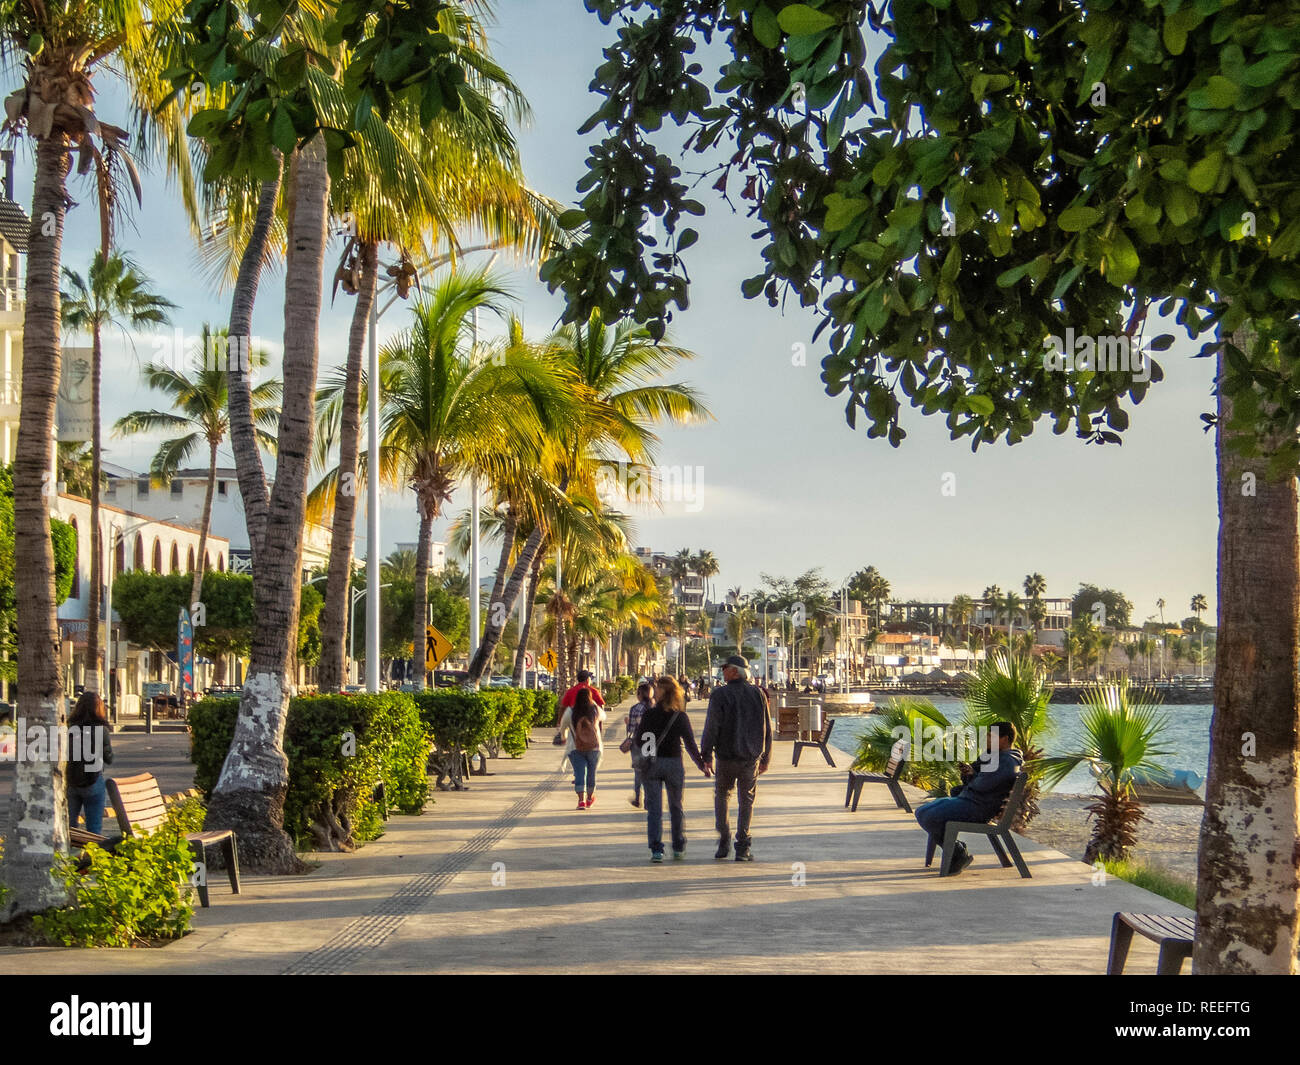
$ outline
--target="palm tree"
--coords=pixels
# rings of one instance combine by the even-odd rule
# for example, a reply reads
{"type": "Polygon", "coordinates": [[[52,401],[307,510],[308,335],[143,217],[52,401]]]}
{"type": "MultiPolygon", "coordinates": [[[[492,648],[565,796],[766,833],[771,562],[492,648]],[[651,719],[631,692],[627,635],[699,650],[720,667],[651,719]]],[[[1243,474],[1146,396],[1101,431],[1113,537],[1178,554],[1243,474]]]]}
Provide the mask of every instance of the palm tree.
{"type": "Polygon", "coordinates": [[[1101,796],[1086,809],[1097,819],[1084,856],[1086,861],[1124,861],[1137,840],[1137,826],[1146,817],[1134,796],[1135,774],[1168,775],[1155,759],[1172,752],[1158,743],[1169,719],[1159,714],[1152,692],[1130,690],[1126,682],[1089,690],[1084,699],[1087,710],[1082,714],[1083,744],[1078,752],[1042,759],[1036,764],[1048,788],[1057,785],[1083,761],[1088,761],[1097,773],[1101,796]]]}
{"type": "MultiPolygon", "coordinates": [[[[719,564],[716,557],[712,551],[702,550],[697,553],[694,562],[694,570],[706,583],[706,590],[708,587],[708,581],[719,572],[719,564]]],[[[707,597],[712,600],[711,593],[707,597]]]]}
{"type": "Polygon", "coordinates": [[[949,615],[954,625],[961,626],[964,631],[969,631],[969,625],[974,615],[975,605],[973,598],[965,594],[959,594],[954,596],[949,606],[949,615]]]}
{"type": "Polygon", "coordinates": [[[1203,613],[1208,610],[1208,602],[1206,596],[1200,593],[1197,593],[1192,596],[1190,603],[1190,608],[1199,622],[1203,613]]]}
{"type": "Polygon", "coordinates": [[[1131,680],[1133,671],[1133,665],[1139,653],[1139,647],[1137,642],[1130,640],[1124,644],[1124,652],[1129,661],[1128,674],[1131,680]]]}
{"type": "Polygon", "coordinates": [[[674,583],[674,595],[679,601],[682,596],[685,578],[694,571],[694,559],[689,549],[682,549],[668,561],[668,571],[674,583]]]}
{"type": "MultiPolygon", "coordinates": [[[[1019,744],[1027,763],[1042,757],[1041,739],[1050,733],[1052,725],[1049,712],[1052,690],[1046,671],[1029,656],[997,651],[982,664],[969,684],[965,695],[968,718],[977,726],[990,726],[1000,721],[1007,721],[1015,725],[1019,744]]],[[[1021,832],[1037,814],[1039,790],[1036,780],[1031,779],[1024,793],[1024,800],[1014,826],[1021,832]]]]}
{"type": "MultiPolygon", "coordinates": [[[[653,430],[657,424],[685,424],[713,417],[694,388],[681,382],[664,382],[661,377],[695,354],[665,341],[655,342],[646,328],[630,320],[609,325],[595,312],[587,322],[565,325],[541,342],[540,349],[563,366],[586,397],[582,412],[564,427],[555,460],[554,484],[560,493],[569,492],[571,484],[594,480],[595,467],[611,459],[633,463],[649,462],[658,439],[653,430]]],[[[502,598],[508,614],[546,539],[546,527],[538,524],[519,551],[502,598]]],[[[469,667],[470,680],[476,682],[502,634],[489,618],[479,653],[469,667]]]]}
{"type": "Polygon", "coordinates": [[[1046,585],[1045,578],[1039,573],[1035,572],[1026,576],[1023,583],[1023,588],[1025,595],[1028,599],[1037,599],[1041,598],[1046,589],[1046,585]]]}
{"type": "MultiPolygon", "coordinates": [[[[208,470],[196,563],[192,577],[191,604],[201,599],[207,540],[210,530],[212,505],[215,491],[218,451],[229,431],[227,374],[224,369],[205,363],[186,375],[185,370],[153,363],[146,366],[142,374],[148,387],[167,396],[177,414],[156,410],[138,410],[124,416],[115,424],[114,433],[117,437],[149,433],[181,433],[162,443],[151,464],[151,477],[155,484],[166,484],[204,443],[208,453],[208,470]]],[[[259,447],[274,452],[280,412],[278,405],[282,389],[280,381],[266,380],[251,391],[259,447]]],[[[214,334],[205,323],[201,336],[204,353],[221,347],[226,339],[224,332],[214,334]]],[[[269,361],[264,351],[250,352],[250,367],[264,367],[269,361]]]]}
{"type": "Polygon", "coordinates": [[[90,488],[90,583],[88,599],[87,656],[91,672],[87,680],[88,686],[100,691],[100,627],[102,572],[102,551],[99,513],[102,476],[101,406],[102,356],[102,335],[105,328],[115,326],[122,330],[167,323],[174,304],[150,290],[150,281],[129,258],[119,253],[96,255],[85,278],[70,268],[62,269],[68,289],[61,294],[62,325],[66,330],[90,334],[92,342],[92,426],[90,488]]]}
{"type": "MultiPolygon", "coordinates": [[[[381,464],[390,477],[401,476],[415,490],[420,524],[417,558],[414,649],[416,685],[424,686],[424,631],[431,530],[461,477],[476,469],[489,475],[501,457],[534,450],[543,436],[566,418],[576,417],[576,407],[587,398],[581,387],[528,347],[470,348],[471,320],[476,310],[504,311],[505,290],[483,272],[450,274],[412,308],[412,325],[381,351],[381,373],[384,377],[385,406],[382,416],[381,464]]],[[[495,642],[482,663],[485,669],[495,651],[495,642]]]]}
{"type": "Polygon", "coordinates": [[[1013,630],[1015,619],[1021,610],[1021,601],[1018,595],[1013,591],[1008,591],[997,604],[997,608],[1006,620],[1007,624],[1007,633],[1009,641],[1013,630]]]}
{"type": "MultiPolygon", "coordinates": [[[[131,0],[109,4],[5,2],[0,8],[0,33],[7,55],[22,54],[22,85],[6,99],[7,129],[35,141],[35,172],[27,257],[18,444],[13,474],[15,509],[15,577],[19,642],[19,714],[32,728],[55,729],[60,722],[61,680],[55,648],[59,643],[54,600],[54,560],[48,516],[47,479],[55,460],[53,441],[61,362],[61,248],[67,210],[72,204],[66,180],[75,150],[85,168],[95,168],[102,254],[111,248],[113,206],[124,169],[138,197],[139,181],[128,153],[128,131],[98,119],[94,112],[96,77],[109,64],[123,79],[134,124],[174,146],[184,144],[183,125],[174,106],[155,110],[153,90],[170,57],[154,40],[159,27],[174,17],[180,4],[147,5],[131,0]]],[[[60,761],[17,762],[2,876],[11,890],[0,912],[3,921],[65,902],[64,884],[49,874],[67,842],[66,802],[60,761]]],[[[191,205],[188,156],[183,148],[167,154],[191,205]]]]}

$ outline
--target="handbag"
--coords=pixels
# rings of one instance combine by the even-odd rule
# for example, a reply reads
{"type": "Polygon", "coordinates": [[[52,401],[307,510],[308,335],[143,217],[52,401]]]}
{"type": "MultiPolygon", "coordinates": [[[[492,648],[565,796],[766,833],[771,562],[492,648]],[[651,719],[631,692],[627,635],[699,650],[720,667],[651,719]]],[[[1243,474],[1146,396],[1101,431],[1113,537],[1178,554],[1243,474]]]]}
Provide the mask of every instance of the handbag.
{"type": "MultiPolygon", "coordinates": [[[[633,768],[643,773],[649,769],[656,763],[657,754],[644,754],[640,744],[634,744],[631,748],[631,760],[633,768]]],[[[671,729],[679,711],[673,711],[672,715],[661,733],[656,737],[653,749],[657,752],[663,739],[671,729]]]]}

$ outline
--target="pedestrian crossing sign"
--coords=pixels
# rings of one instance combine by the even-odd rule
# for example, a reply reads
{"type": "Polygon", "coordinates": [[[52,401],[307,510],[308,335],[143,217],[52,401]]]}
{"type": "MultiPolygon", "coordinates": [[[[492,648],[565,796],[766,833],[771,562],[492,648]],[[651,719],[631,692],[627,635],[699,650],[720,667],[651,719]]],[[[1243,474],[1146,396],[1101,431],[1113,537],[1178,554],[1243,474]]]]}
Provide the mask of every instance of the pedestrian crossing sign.
{"type": "Polygon", "coordinates": [[[449,640],[434,626],[428,625],[426,629],[426,644],[425,665],[426,669],[436,669],[451,652],[452,646],[449,640]]]}

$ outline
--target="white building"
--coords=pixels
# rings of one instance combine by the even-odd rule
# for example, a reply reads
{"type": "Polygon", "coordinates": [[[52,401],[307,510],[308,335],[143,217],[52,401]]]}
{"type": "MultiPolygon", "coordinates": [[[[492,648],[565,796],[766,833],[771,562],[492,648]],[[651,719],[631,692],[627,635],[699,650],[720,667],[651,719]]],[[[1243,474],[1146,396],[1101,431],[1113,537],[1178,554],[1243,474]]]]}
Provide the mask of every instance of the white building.
{"type": "MultiPolygon", "coordinates": [[[[103,501],[100,507],[101,571],[106,579],[101,587],[101,602],[105,602],[109,579],[125,572],[144,570],[154,573],[191,573],[196,566],[200,536],[197,528],[175,522],[154,520],[103,501]]],[[[51,515],[72,525],[77,535],[77,561],[70,597],[57,609],[69,690],[85,683],[89,666],[86,656],[91,573],[91,527],[90,500],[60,492],[50,508],[51,515]]],[[[115,610],[111,638],[116,641],[113,654],[119,694],[119,716],[133,716],[139,712],[139,696],[146,681],[168,681],[178,689],[175,664],[166,654],[127,645],[115,610]]],[[[229,565],[229,542],[224,537],[208,535],[205,569],[224,573],[229,565]]],[[[212,667],[199,663],[194,684],[199,692],[212,682],[212,667]]],[[[106,648],[111,635],[102,631],[101,646],[106,648]]]]}

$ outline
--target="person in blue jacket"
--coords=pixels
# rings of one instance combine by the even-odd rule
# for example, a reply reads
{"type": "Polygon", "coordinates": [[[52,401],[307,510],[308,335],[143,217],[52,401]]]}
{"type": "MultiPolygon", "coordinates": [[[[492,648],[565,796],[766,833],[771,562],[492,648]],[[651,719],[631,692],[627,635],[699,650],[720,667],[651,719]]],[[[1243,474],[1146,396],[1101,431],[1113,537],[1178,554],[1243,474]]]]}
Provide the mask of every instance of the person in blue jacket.
{"type": "MultiPolygon", "coordinates": [[[[988,753],[980,757],[973,766],[964,763],[959,767],[964,784],[952,789],[951,796],[927,802],[916,809],[915,816],[918,822],[934,840],[937,848],[942,849],[946,824],[951,821],[987,822],[999,813],[1023,765],[1023,753],[1014,746],[1017,736],[1013,722],[1000,721],[990,728],[988,738],[988,753]]],[[[974,860],[964,843],[958,839],[949,875],[958,875],[974,860]]]]}

